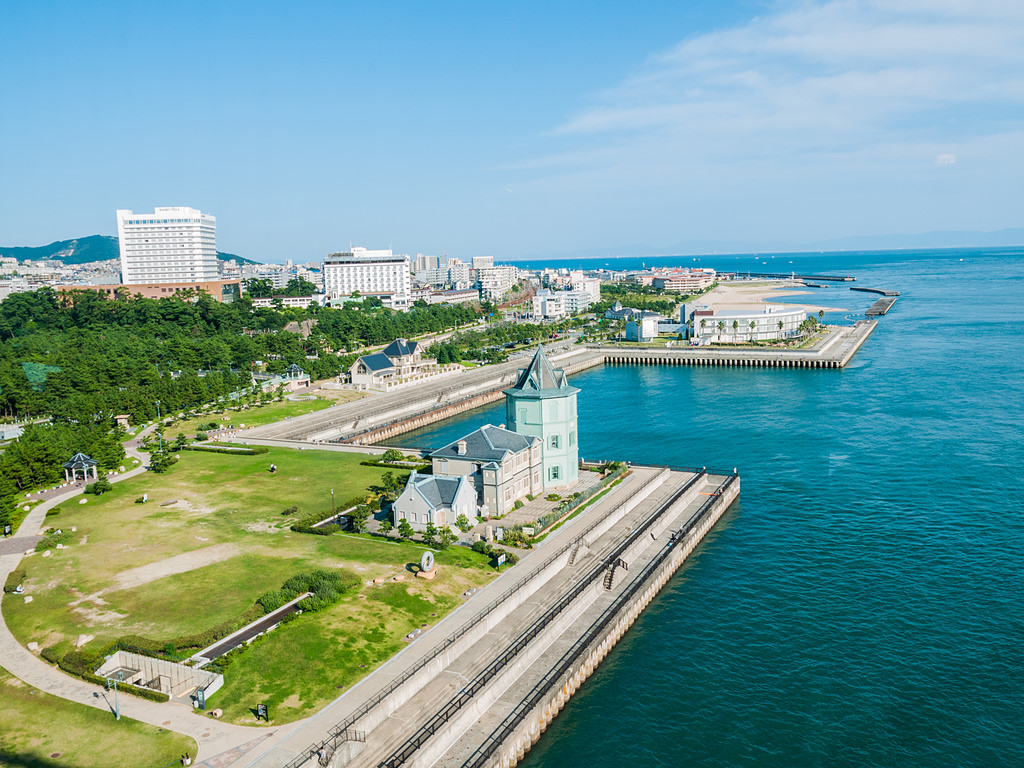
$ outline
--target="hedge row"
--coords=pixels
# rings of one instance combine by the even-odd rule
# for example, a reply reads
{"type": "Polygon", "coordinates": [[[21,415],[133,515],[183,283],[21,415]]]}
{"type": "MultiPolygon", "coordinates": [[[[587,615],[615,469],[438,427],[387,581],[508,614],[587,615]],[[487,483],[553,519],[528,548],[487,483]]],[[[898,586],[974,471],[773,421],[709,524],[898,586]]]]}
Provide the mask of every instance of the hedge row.
{"type": "Polygon", "coordinates": [[[361,584],[361,578],[353,572],[344,569],[330,571],[319,569],[311,572],[298,574],[288,579],[279,590],[270,591],[258,597],[257,602],[268,614],[307,592],[313,592],[312,596],[305,599],[298,604],[299,609],[306,611],[322,610],[338,601],[343,593],[361,584]]]}
{"type": "Polygon", "coordinates": [[[182,451],[188,451],[207,452],[246,456],[259,455],[267,453],[269,449],[265,446],[256,446],[241,448],[229,448],[220,446],[202,445],[186,445],[179,448],[182,451]]]}
{"type": "Polygon", "coordinates": [[[420,461],[386,462],[379,460],[364,460],[359,463],[364,466],[378,467],[392,469],[417,469],[431,466],[431,461],[427,459],[420,461]]]}
{"type": "MultiPolygon", "coordinates": [[[[298,517],[290,527],[292,531],[300,533],[309,533],[315,535],[329,535],[340,530],[339,526],[332,524],[314,528],[314,524],[323,520],[330,515],[325,511],[321,510],[311,512],[299,513],[296,507],[292,507],[285,510],[282,514],[294,515],[298,517]]],[[[367,498],[364,496],[352,498],[337,505],[337,511],[341,511],[367,503],[367,498]]]]}

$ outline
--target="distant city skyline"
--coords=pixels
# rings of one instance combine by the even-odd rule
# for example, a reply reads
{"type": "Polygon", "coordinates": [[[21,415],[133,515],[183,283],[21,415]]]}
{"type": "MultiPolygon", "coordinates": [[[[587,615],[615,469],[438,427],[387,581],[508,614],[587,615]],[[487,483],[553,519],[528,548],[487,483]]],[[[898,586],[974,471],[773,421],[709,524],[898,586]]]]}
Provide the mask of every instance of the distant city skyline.
{"type": "Polygon", "coordinates": [[[754,250],[893,234],[1011,230],[1023,227],[1018,188],[1024,173],[1024,80],[1024,9],[1019,3],[894,0],[888,3],[745,0],[626,5],[522,3],[511,10],[458,2],[441,6],[232,3],[210,5],[183,0],[173,10],[124,2],[89,5],[11,1],[4,8],[6,39],[0,49],[0,66],[8,76],[0,96],[4,204],[0,208],[0,244],[32,246],[90,234],[116,234],[115,210],[189,205],[217,216],[219,248],[260,262],[313,261],[352,245],[458,257],[492,256],[500,260],[642,248],[664,253],[686,243],[733,244],[754,250]]]}

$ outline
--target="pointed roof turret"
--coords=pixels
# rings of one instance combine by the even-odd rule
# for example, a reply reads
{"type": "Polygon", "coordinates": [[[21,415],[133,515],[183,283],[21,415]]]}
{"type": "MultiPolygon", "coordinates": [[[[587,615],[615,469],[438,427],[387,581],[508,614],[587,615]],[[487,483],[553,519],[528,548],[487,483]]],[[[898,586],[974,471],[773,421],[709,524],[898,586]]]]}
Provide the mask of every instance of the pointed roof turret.
{"type": "Polygon", "coordinates": [[[563,370],[554,368],[544,353],[543,348],[539,346],[535,355],[528,367],[524,369],[519,369],[515,384],[510,388],[505,390],[505,394],[514,397],[542,398],[547,397],[561,397],[577,393],[578,389],[568,384],[566,375],[563,370]]]}

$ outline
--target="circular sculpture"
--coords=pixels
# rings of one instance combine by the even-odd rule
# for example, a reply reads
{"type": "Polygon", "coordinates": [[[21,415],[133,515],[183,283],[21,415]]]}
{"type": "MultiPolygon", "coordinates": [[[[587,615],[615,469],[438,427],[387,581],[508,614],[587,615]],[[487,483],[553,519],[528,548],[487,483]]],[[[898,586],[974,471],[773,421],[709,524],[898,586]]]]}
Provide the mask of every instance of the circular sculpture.
{"type": "Polygon", "coordinates": [[[429,551],[425,551],[422,556],[420,562],[420,567],[421,571],[428,572],[434,569],[434,557],[433,553],[429,551]]]}

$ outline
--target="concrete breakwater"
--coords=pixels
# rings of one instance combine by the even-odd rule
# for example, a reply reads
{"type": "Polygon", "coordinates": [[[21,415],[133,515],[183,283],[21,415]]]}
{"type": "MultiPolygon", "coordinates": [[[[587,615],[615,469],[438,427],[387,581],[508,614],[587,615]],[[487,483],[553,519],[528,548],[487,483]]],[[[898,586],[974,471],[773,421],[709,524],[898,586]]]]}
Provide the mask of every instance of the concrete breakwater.
{"type": "MultiPolygon", "coordinates": [[[[247,431],[241,439],[245,442],[301,443],[340,442],[363,445],[373,444],[498,400],[525,361],[517,360],[493,366],[480,367],[440,382],[426,382],[419,388],[373,396],[247,431]]],[[[678,365],[768,368],[843,368],[876,328],[875,320],[862,320],[852,326],[832,329],[815,347],[797,350],[770,348],[648,347],[595,344],[571,346],[548,356],[569,375],[603,364],[622,365],[678,365]]]]}
{"type": "MultiPolygon", "coordinates": [[[[739,493],[739,476],[636,466],[625,482],[526,556],[517,567],[392,660],[331,706],[324,716],[345,715],[329,729],[329,737],[310,744],[301,730],[255,765],[295,768],[316,765],[322,753],[322,765],[361,767],[510,765],[529,748],[567,699],[591,673],[739,493]]],[[[311,720],[308,731],[323,727],[311,720]]]]}

